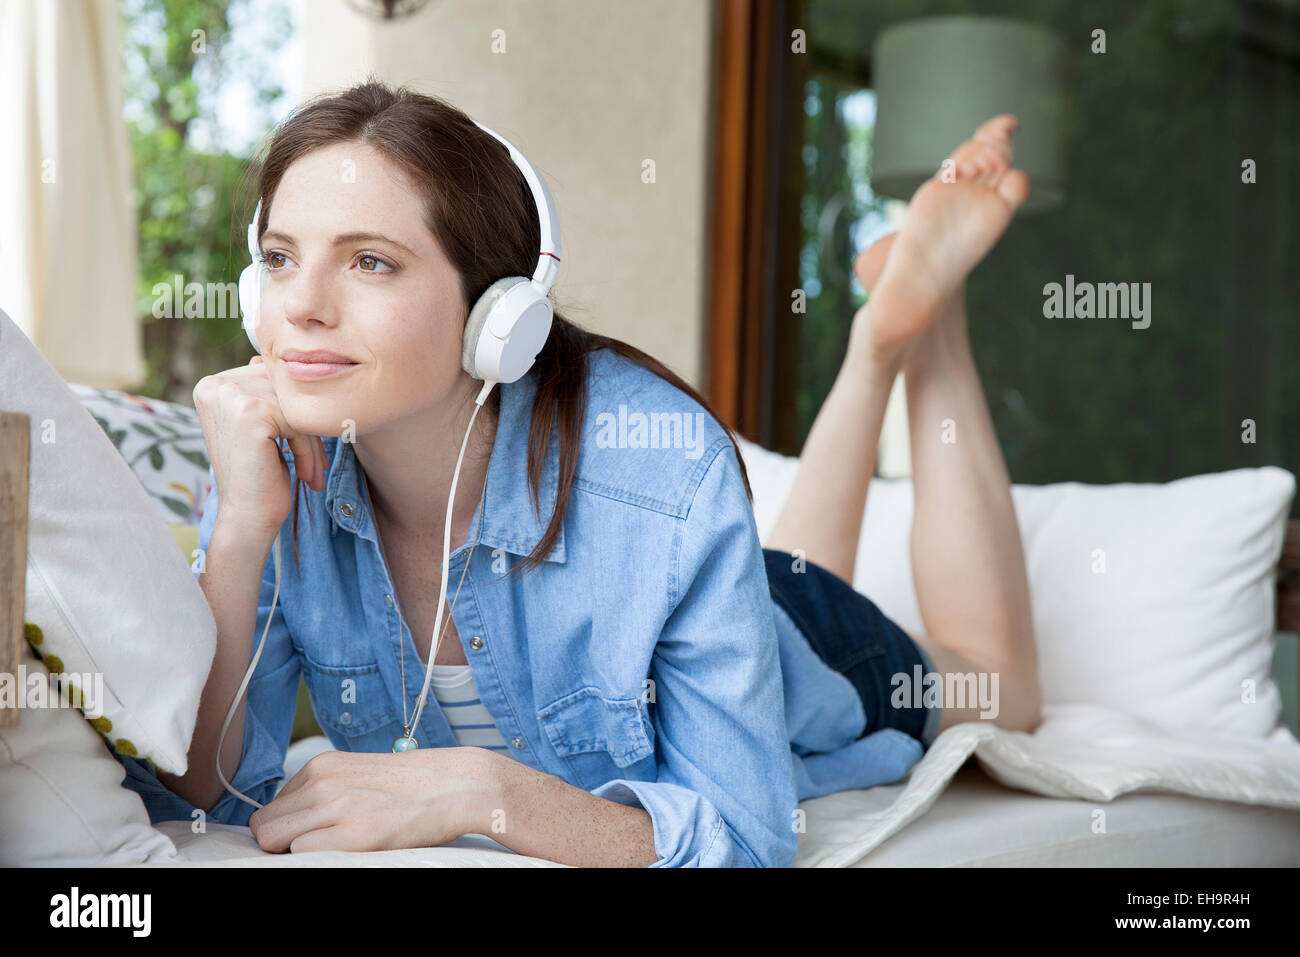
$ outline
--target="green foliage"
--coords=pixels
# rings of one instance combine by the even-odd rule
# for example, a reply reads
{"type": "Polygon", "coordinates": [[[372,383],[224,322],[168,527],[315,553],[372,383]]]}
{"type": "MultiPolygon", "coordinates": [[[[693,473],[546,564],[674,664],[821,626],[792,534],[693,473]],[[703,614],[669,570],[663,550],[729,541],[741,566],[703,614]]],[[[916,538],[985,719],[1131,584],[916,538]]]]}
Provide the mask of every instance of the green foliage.
{"type": "MultiPolygon", "coordinates": [[[[241,6],[231,0],[121,0],[125,26],[126,112],[134,172],[133,204],[138,222],[138,308],[145,335],[148,378],[136,390],[146,395],[188,403],[194,382],[206,373],[244,363],[251,354],[237,318],[154,318],[155,283],[170,285],[179,273],[183,283],[234,282],[248,260],[243,237],[246,215],[241,187],[250,160],[244,149],[228,146],[217,122],[218,92],[235,73],[252,88],[254,124],[270,129],[273,105],[283,93],[264,70],[249,69],[248,59],[272,58],[272,49],[243,51],[230,42],[232,14],[241,6]]],[[[289,25],[284,7],[262,5],[256,15],[275,19],[270,34],[287,32],[289,25]]]]}

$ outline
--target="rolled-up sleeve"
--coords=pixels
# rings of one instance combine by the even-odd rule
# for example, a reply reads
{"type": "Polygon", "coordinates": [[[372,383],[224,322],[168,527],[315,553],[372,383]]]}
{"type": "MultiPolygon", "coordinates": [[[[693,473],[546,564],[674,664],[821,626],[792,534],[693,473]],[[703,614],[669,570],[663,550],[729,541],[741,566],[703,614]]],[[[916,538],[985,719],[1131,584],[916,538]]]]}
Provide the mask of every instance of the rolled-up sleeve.
{"type": "Polygon", "coordinates": [[[677,524],[676,603],[657,643],[651,667],[655,690],[651,713],[655,734],[657,780],[612,779],[591,792],[597,796],[645,809],[653,820],[656,866],[787,867],[794,863],[798,842],[794,771],[786,724],[778,644],[760,542],[732,443],[727,438],[709,451],[713,453],[684,519],[677,524]]]}
{"type": "MultiPolygon", "coordinates": [[[[281,606],[278,602],[258,664],[246,690],[243,747],[240,763],[230,783],[237,790],[261,804],[270,803],[284,774],[284,762],[291,734],[301,665],[281,613],[281,606]]],[[[195,819],[195,807],[163,786],[152,767],[142,760],[118,755],[128,772],[123,785],[139,792],[153,823],[166,820],[195,819]]],[[[255,653],[268,619],[275,586],[274,546],[264,566],[250,656],[255,653]]],[[[204,815],[207,821],[246,826],[255,808],[228,791],[204,815]]],[[[210,467],[211,487],[199,525],[199,551],[205,565],[208,547],[217,516],[217,487],[210,467]]],[[[285,580],[292,571],[292,553],[281,534],[281,599],[284,593],[285,580]]],[[[193,571],[197,579],[201,574],[202,564],[193,571]]]]}

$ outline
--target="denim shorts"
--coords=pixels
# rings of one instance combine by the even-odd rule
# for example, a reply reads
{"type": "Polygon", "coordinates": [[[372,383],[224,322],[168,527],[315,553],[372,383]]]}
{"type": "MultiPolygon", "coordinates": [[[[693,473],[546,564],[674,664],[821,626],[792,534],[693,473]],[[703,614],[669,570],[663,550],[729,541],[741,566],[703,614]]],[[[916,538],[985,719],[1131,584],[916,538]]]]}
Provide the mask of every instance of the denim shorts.
{"type": "Polygon", "coordinates": [[[910,680],[918,663],[926,674],[935,670],[927,653],[871,600],[831,572],[804,558],[802,571],[794,571],[792,553],[763,548],[771,597],[789,616],[817,654],[832,669],[846,677],[860,696],[867,721],[861,736],[886,728],[895,728],[915,738],[927,749],[937,733],[940,707],[893,707],[889,701],[894,688],[890,678],[898,673],[906,674],[910,680]]]}

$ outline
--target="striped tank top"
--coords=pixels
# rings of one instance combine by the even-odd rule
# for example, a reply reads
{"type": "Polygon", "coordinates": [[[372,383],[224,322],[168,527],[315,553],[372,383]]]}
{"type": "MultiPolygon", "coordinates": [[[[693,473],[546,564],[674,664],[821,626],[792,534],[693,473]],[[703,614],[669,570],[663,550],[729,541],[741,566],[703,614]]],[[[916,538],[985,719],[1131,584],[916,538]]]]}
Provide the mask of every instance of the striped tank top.
{"type": "Polygon", "coordinates": [[[459,745],[482,747],[508,754],[514,752],[497,729],[490,714],[482,703],[468,665],[434,665],[430,685],[432,691],[448,721],[459,745]]]}

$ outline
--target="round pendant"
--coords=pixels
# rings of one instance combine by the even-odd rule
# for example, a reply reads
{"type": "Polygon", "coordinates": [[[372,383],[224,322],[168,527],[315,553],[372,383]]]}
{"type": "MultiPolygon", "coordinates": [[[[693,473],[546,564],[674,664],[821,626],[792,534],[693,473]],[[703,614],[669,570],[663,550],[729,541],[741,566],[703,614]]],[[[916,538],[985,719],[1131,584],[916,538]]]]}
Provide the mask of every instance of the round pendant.
{"type": "Polygon", "coordinates": [[[418,745],[414,738],[404,734],[395,739],[392,745],[392,750],[395,754],[418,749],[418,745]]]}

